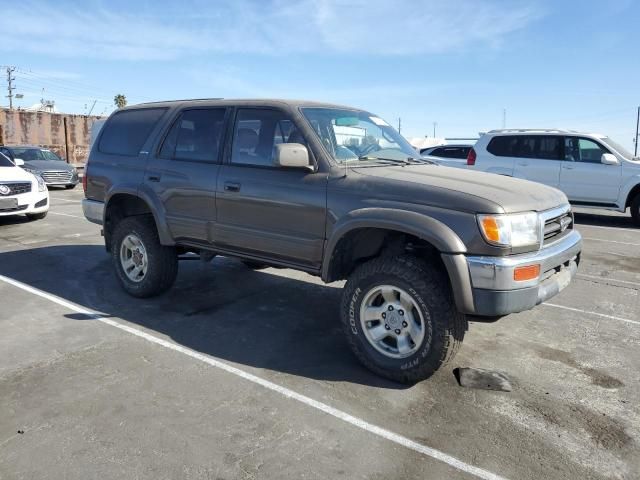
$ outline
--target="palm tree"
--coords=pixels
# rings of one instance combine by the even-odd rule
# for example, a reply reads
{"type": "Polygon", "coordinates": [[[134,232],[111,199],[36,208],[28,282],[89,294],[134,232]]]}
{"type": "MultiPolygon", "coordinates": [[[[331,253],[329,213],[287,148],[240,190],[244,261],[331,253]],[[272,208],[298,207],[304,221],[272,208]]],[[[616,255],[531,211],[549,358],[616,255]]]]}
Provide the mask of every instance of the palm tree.
{"type": "Polygon", "coordinates": [[[114,98],[114,103],[117,108],[122,108],[126,106],[127,105],[127,101],[125,95],[121,94],[117,94],[114,98]]]}

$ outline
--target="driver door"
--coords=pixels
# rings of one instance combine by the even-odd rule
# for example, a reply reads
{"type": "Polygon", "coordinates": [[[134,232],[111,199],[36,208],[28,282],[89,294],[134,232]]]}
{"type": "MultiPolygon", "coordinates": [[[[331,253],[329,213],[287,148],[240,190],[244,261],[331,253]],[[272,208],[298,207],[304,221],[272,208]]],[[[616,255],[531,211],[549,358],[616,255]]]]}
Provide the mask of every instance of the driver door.
{"type": "Polygon", "coordinates": [[[614,205],[618,199],[622,174],[622,165],[606,165],[601,163],[602,154],[611,152],[603,146],[592,139],[577,137],[565,137],[564,144],[564,158],[561,169],[560,178],[560,188],[567,196],[571,202],[576,203],[603,205],[614,205]]]}

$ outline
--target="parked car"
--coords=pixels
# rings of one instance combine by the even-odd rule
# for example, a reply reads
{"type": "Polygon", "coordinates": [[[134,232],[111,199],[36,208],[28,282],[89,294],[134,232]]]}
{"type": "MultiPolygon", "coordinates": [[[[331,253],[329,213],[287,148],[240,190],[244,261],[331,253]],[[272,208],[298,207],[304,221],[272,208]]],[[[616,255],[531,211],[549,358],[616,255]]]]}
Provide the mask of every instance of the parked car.
{"type": "Polygon", "coordinates": [[[18,159],[23,160],[24,164],[22,168],[34,174],[41,176],[48,186],[60,186],[69,189],[73,189],[79,183],[79,179],[77,170],[66,162],[52,151],[48,149],[37,146],[19,146],[4,146],[0,147],[0,151],[13,160],[18,159]]]}
{"type": "Polygon", "coordinates": [[[453,166],[465,166],[468,155],[473,145],[469,144],[452,144],[448,145],[443,145],[422,149],[420,152],[422,156],[426,158],[442,165],[453,166]]]}
{"type": "Polygon", "coordinates": [[[470,152],[467,161],[468,168],[488,172],[531,180],[560,189],[565,193],[572,204],[594,208],[600,208],[625,212],[628,207],[636,224],[640,225],[640,160],[607,136],[567,130],[548,129],[542,130],[528,129],[494,130],[482,136],[470,152]]]}
{"type": "Polygon", "coordinates": [[[22,161],[18,159],[15,163],[10,158],[0,152],[0,217],[21,214],[25,214],[31,221],[45,218],[49,208],[49,196],[47,187],[43,179],[20,168],[22,161]]]}
{"type": "Polygon", "coordinates": [[[411,383],[428,377],[454,356],[466,332],[468,316],[493,318],[529,309],[550,298],[566,287],[577,271],[583,241],[575,229],[567,197],[558,190],[529,182],[445,167],[415,159],[419,154],[385,120],[365,111],[322,103],[272,100],[204,100],[143,104],[118,110],[109,117],[92,148],[85,172],[83,210],[87,219],[101,226],[120,286],[134,297],[150,297],[169,289],[177,275],[179,253],[196,252],[206,261],[217,254],[240,258],[252,266],[268,265],[302,270],[329,282],[347,279],[340,308],[344,334],[358,359],[374,372],[397,381],[411,383]]]}

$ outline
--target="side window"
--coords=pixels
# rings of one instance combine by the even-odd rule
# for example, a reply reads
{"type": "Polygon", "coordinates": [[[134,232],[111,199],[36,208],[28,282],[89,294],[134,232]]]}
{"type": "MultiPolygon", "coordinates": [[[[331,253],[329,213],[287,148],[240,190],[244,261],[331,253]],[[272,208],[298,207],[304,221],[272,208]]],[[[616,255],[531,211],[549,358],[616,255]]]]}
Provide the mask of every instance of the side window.
{"type": "Polygon", "coordinates": [[[164,141],[160,151],[160,157],[170,159],[214,162],[218,160],[221,138],[223,133],[225,113],[225,108],[215,109],[196,109],[183,111],[174,123],[164,141]]]}
{"type": "Polygon", "coordinates": [[[429,155],[442,157],[444,152],[444,149],[440,148],[436,148],[438,149],[433,150],[429,155]]]}
{"type": "Polygon", "coordinates": [[[293,123],[284,113],[275,110],[261,109],[240,109],[237,114],[236,122],[234,128],[231,159],[230,163],[270,167],[274,165],[274,148],[276,144],[285,143],[305,143],[303,137],[293,123]]]}
{"type": "Polygon", "coordinates": [[[561,137],[553,136],[538,136],[537,139],[538,140],[537,153],[536,157],[541,159],[560,160],[561,158],[561,137]]]}
{"type": "Polygon", "coordinates": [[[594,141],[588,139],[580,138],[578,142],[580,153],[580,161],[584,162],[593,163],[601,163],[601,158],[604,153],[610,153],[594,141]]]}
{"type": "Polygon", "coordinates": [[[507,157],[512,156],[516,156],[516,150],[518,143],[518,139],[521,137],[515,136],[510,135],[508,136],[497,136],[492,139],[487,146],[487,150],[494,155],[507,157]]]}
{"type": "Polygon", "coordinates": [[[565,160],[577,162],[596,163],[601,163],[601,156],[605,153],[609,153],[609,151],[594,141],[589,139],[574,137],[565,137],[565,160]]]}
{"type": "Polygon", "coordinates": [[[515,155],[511,155],[520,158],[536,158],[536,136],[523,136],[518,138],[519,140],[515,155]]]}
{"type": "Polygon", "coordinates": [[[125,110],[114,114],[107,122],[102,133],[98,147],[100,152],[109,154],[131,156],[137,156],[147,139],[153,129],[166,109],[162,108],[147,108],[143,109],[125,110]]]}

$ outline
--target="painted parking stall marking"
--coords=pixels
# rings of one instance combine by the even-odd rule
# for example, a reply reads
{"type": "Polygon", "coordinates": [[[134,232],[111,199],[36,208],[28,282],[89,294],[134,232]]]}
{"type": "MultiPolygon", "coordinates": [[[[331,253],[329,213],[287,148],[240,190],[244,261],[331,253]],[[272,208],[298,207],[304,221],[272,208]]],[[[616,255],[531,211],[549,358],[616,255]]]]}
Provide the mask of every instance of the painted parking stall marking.
{"type": "Polygon", "coordinates": [[[256,384],[332,416],[365,431],[431,458],[435,459],[461,471],[485,480],[506,480],[506,478],[483,469],[469,464],[443,452],[414,441],[408,438],[373,424],[316,400],[274,383],[218,360],[190,349],[113,320],[102,314],[8,277],[0,274],[1,281],[55,303],[70,310],[126,332],[153,343],[201,361],[211,366],[256,384]]]}

